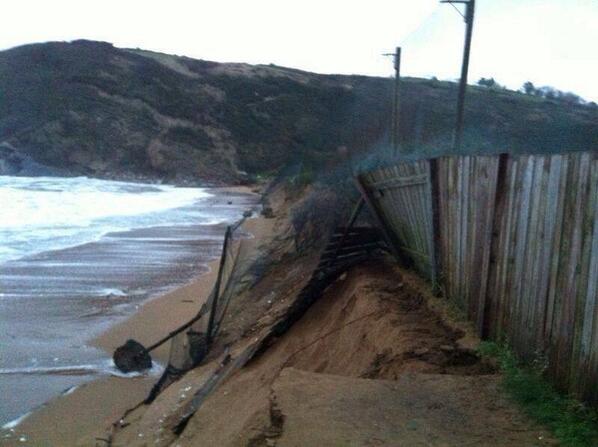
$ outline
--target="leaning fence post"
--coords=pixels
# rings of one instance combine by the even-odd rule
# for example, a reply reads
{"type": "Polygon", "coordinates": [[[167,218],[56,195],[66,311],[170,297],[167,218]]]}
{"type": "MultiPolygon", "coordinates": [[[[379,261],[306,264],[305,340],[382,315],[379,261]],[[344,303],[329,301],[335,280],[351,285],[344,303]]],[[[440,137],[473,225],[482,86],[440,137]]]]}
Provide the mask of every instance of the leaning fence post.
{"type": "Polygon", "coordinates": [[[210,312],[207,331],[207,342],[209,346],[212,342],[215,317],[215,314],[217,309],[217,305],[220,293],[220,287],[224,268],[225,264],[228,245],[231,234],[231,227],[228,225],[225,234],[221,257],[220,259],[219,268],[216,281],[214,288],[214,295],[210,312]]]}
{"type": "Polygon", "coordinates": [[[388,226],[385,220],[379,211],[365,184],[364,180],[361,174],[358,174],[355,178],[356,185],[361,195],[371,212],[379,227],[391,253],[399,262],[406,263],[405,259],[397,249],[393,235],[388,226]]]}

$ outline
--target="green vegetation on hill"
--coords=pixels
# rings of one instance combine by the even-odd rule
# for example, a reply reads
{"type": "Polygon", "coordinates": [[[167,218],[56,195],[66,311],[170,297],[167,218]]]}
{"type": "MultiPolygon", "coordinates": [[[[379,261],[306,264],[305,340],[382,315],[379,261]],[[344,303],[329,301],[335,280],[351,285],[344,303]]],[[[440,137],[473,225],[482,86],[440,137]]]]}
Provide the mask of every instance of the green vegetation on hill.
{"type": "MultiPolygon", "coordinates": [[[[187,179],[211,182],[234,182],[244,179],[243,171],[253,174],[271,173],[286,165],[297,163],[319,169],[339,160],[339,147],[345,146],[352,156],[387,145],[393,83],[390,79],[360,76],[322,75],[270,65],[224,64],[137,50],[118,49],[106,42],[76,41],[29,45],[0,52],[0,143],[5,142],[38,162],[77,174],[118,177],[130,175],[169,179],[187,179]]],[[[479,152],[584,150],[598,147],[598,110],[580,105],[564,105],[557,101],[506,91],[474,87],[469,90],[467,102],[465,150],[479,152]]],[[[412,153],[442,153],[447,151],[454,119],[455,85],[447,82],[406,78],[402,85],[401,133],[403,146],[412,153]]]]}

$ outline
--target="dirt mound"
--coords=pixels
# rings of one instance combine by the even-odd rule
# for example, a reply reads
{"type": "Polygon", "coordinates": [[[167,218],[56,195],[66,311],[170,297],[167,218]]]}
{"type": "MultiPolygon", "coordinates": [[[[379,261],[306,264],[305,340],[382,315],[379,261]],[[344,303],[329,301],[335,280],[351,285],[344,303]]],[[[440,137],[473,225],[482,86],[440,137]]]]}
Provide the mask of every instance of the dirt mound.
{"type": "Polygon", "coordinates": [[[467,330],[449,326],[439,314],[429,308],[422,289],[406,280],[404,275],[388,264],[383,263],[375,266],[365,266],[354,269],[342,280],[335,283],[298,323],[271,349],[269,356],[287,357],[282,367],[294,367],[302,370],[347,376],[395,380],[405,371],[460,374],[484,374],[493,372],[492,366],[482,363],[473,350],[465,348],[458,341],[466,335],[467,330]]]}

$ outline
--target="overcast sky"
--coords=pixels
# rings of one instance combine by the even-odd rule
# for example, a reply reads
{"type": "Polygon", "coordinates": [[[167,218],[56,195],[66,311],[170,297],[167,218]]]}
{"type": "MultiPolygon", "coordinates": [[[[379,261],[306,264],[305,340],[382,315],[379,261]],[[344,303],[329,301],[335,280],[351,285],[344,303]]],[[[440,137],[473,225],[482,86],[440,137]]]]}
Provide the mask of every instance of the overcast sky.
{"type": "MultiPolygon", "coordinates": [[[[109,41],[120,47],[135,47],[217,61],[234,61],[254,63],[271,63],[325,73],[352,73],[388,76],[393,72],[391,60],[380,55],[398,45],[403,47],[402,73],[406,75],[454,79],[459,76],[464,30],[463,20],[451,6],[435,0],[174,0],[165,1],[145,0],[15,0],[3,4],[0,49],[36,42],[82,38],[109,41]]],[[[538,85],[551,85],[561,90],[572,91],[589,100],[598,101],[598,0],[477,0],[470,71],[470,82],[483,77],[492,77],[511,88],[519,88],[524,81],[530,80],[538,85]]]]}

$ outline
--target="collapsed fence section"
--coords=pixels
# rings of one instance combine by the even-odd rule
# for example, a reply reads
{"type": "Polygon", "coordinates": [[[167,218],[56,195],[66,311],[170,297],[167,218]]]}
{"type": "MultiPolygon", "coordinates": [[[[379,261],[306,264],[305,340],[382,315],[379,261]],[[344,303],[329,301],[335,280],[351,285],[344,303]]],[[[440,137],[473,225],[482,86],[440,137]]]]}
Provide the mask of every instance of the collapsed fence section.
{"type": "MultiPolygon", "coordinates": [[[[145,402],[151,402],[161,391],[188,371],[204,362],[208,356],[220,331],[223,321],[230,318],[229,306],[233,300],[239,299],[252,283],[253,269],[262,254],[255,244],[255,240],[242,228],[243,220],[226,228],[218,272],[212,291],[196,316],[187,323],[150,347],[150,350],[171,339],[171,346],[168,364],[163,374],[151,391],[145,402]]],[[[336,227],[330,237],[328,244],[321,250],[319,262],[311,274],[310,278],[298,293],[285,318],[272,327],[272,334],[286,331],[292,322],[299,318],[328,285],[342,273],[352,266],[369,259],[380,251],[386,251],[388,247],[377,228],[356,226],[355,224],[363,206],[363,202],[359,200],[346,227],[336,227]]]]}
{"type": "Polygon", "coordinates": [[[358,180],[359,185],[369,204],[377,209],[375,214],[381,217],[382,225],[387,225],[393,230],[390,238],[402,254],[409,259],[423,275],[432,281],[436,281],[436,266],[434,246],[434,238],[430,164],[426,160],[412,163],[404,163],[363,174],[358,180]]]}
{"type": "Polygon", "coordinates": [[[430,268],[434,268],[448,298],[460,304],[477,327],[480,335],[499,339],[506,338],[521,357],[529,359],[545,358],[550,374],[558,385],[589,401],[598,403],[598,154],[594,151],[551,155],[442,157],[438,159],[407,163],[370,172],[360,177],[361,185],[372,203],[372,209],[398,242],[397,249],[411,255],[414,247],[431,247],[426,264],[414,262],[414,267],[430,279],[430,268]],[[390,194],[388,185],[399,185],[404,172],[430,171],[427,187],[401,186],[390,194]],[[425,221],[412,217],[425,214],[425,221]],[[430,230],[426,222],[434,223],[430,230]]]}

